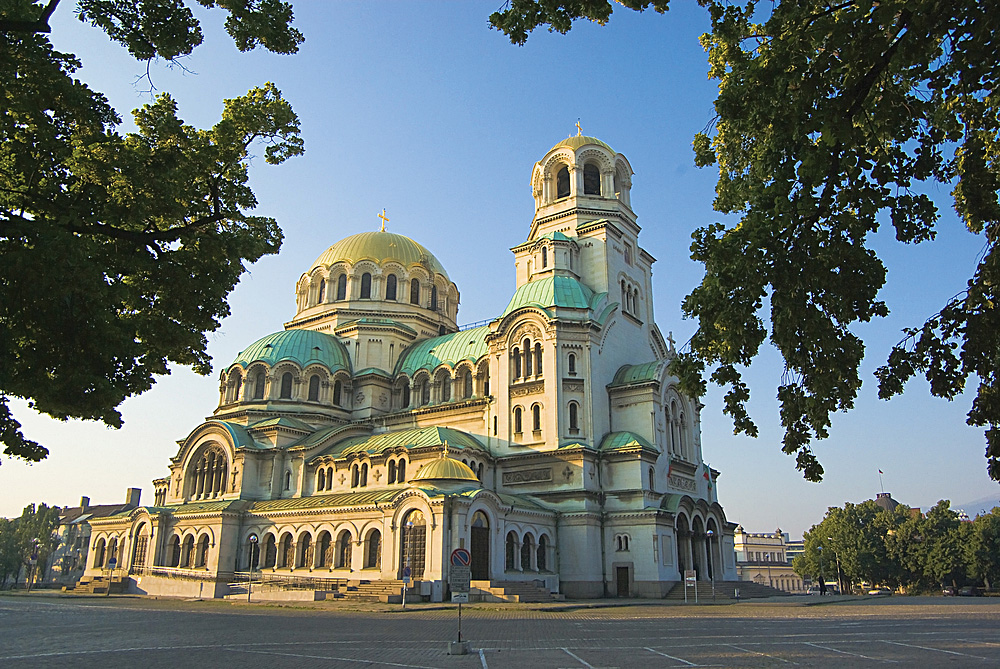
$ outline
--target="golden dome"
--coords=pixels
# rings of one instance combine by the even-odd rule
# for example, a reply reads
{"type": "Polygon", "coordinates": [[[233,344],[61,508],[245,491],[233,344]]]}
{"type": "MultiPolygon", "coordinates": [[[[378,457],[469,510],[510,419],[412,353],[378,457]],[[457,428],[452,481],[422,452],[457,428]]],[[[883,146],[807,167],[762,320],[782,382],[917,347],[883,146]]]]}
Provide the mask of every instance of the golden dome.
{"type": "Polygon", "coordinates": [[[374,231],[355,234],[339,241],[328,248],[313,264],[313,268],[320,266],[327,267],[342,261],[354,264],[362,260],[369,260],[381,265],[386,262],[395,261],[406,267],[416,264],[425,265],[432,273],[439,273],[447,279],[448,275],[441,263],[422,245],[403,235],[381,231],[374,231]]]}
{"type": "Polygon", "coordinates": [[[411,480],[416,481],[443,481],[441,480],[479,482],[475,474],[469,466],[448,456],[443,456],[423,466],[411,480]]]}

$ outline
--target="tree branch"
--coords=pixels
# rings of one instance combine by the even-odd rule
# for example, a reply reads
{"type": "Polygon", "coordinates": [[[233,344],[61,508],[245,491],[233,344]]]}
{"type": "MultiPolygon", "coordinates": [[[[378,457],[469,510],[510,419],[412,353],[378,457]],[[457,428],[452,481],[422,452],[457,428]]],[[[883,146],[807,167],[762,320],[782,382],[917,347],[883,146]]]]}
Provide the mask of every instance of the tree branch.
{"type": "Polygon", "coordinates": [[[6,19],[0,19],[0,32],[5,33],[51,33],[51,28],[49,24],[49,20],[54,12],[60,0],[50,0],[36,21],[25,21],[6,19]]]}

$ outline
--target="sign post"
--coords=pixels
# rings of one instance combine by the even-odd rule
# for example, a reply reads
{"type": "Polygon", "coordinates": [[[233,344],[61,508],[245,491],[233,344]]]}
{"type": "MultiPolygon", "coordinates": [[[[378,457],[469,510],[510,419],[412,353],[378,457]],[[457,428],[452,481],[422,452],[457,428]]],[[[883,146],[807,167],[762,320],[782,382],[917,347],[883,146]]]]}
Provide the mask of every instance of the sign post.
{"type": "Polygon", "coordinates": [[[449,654],[456,655],[463,655],[468,654],[468,643],[462,640],[461,616],[462,604],[468,602],[471,582],[471,554],[466,548],[456,548],[451,554],[449,574],[449,582],[452,602],[458,603],[458,635],[457,642],[449,644],[449,654]]]}
{"type": "Polygon", "coordinates": [[[406,603],[406,598],[407,588],[410,583],[411,575],[411,567],[408,565],[403,568],[403,580],[402,603],[402,608],[405,609],[406,603]]]}
{"type": "Polygon", "coordinates": [[[685,586],[684,591],[686,604],[688,601],[687,591],[688,587],[694,588],[694,600],[697,605],[698,601],[697,578],[697,572],[694,570],[684,570],[684,582],[685,586]]]}
{"type": "Polygon", "coordinates": [[[116,557],[112,556],[108,561],[109,574],[108,578],[108,582],[106,596],[109,597],[110,595],[111,586],[113,579],[113,574],[115,569],[117,565],[117,561],[116,557]]]}

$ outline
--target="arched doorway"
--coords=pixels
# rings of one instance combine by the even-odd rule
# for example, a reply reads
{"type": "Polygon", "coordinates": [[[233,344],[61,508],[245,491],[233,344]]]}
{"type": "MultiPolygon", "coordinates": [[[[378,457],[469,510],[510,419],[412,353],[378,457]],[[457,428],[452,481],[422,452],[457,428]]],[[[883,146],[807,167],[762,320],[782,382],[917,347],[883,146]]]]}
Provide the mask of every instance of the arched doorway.
{"type": "Polygon", "coordinates": [[[146,523],[142,523],[137,533],[137,537],[133,545],[133,550],[131,564],[131,573],[143,574],[146,566],[149,537],[149,527],[146,523]]]}
{"type": "Polygon", "coordinates": [[[404,567],[409,566],[411,570],[411,579],[415,581],[421,579],[424,573],[426,546],[426,522],[423,513],[419,510],[411,510],[404,518],[401,529],[401,572],[404,567]]]}
{"type": "Polygon", "coordinates": [[[471,580],[489,580],[490,560],[490,546],[489,523],[487,516],[481,511],[477,511],[473,516],[471,528],[471,580]]]}

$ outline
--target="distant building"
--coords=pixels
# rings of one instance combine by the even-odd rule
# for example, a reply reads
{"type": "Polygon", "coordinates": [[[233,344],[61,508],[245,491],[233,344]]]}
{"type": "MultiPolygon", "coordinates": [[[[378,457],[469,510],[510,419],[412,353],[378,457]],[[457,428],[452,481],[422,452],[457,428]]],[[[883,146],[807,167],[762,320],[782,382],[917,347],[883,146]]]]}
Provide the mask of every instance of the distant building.
{"type": "Polygon", "coordinates": [[[778,529],[773,533],[747,533],[740,524],[736,529],[734,534],[737,573],[740,580],[750,581],[792,593],[801,594],[807,592],[808,588],[803,584],[803,579],[792,570],[793,550],[797,555],[802,552],[802,541],[790,542],[787,534],[778,529]]]}
{"type": "Polygon", "coordinates": [[[91,505],[89,496],[82,496],[79,506],[61,508],[57,531],[58,544],[49,556],[48,569],[41,579],[41,584],[56,585],[73,585],[79,580],[87,566],[91,534],[90,521],[109,517],[139,507],[141,488],[127,488],[124,503],[97,505],[91,505]]]}

